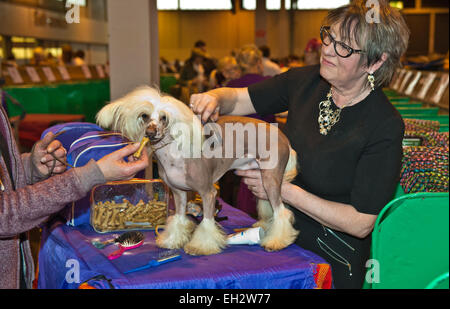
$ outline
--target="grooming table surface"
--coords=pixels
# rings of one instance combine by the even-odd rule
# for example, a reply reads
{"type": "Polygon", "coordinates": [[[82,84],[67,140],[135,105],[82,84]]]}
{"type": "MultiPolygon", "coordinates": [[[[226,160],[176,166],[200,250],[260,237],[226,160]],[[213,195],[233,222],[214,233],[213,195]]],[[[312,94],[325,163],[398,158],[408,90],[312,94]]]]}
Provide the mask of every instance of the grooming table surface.
{"type": "MultiPolygon", "coordinates": [[[[123,256],[113,261],[108,260],[107,255],[118,248],[114,244],[100,250],[91,245],[92,240],[102,241],[116,237],[119,233],[98,234],[88,225],[70,227],[59,221],[54,221],[43,229],[41,249],[39,256],[39,273],[38,288],[79,288],[80,283],[89,280],[88,285],[97,288],[109,288],[107,281],[99,279],[88,280],[102,274],[116,288],[182,289],[294,289],[327,288],[331,286],[331,269],[324,259],[295,245],[278,252],[266,252],[259,245],[253,246],[241,245],[229,246],[220,254],[208,256],[190,256],[181,251],[182,259],[153,268],[124,275],[126,271],[146,264],[160,249],[156,248],[154,231],[144,231],[145,241],[141,247],[125,252],[123,256]]],[[[228,216],[228,220],[219,222],[227,233],[232,233],[233,229],[251,226],[255,221],[251,217],[219,200],[223,207],[218,217],[228,216]]]]}

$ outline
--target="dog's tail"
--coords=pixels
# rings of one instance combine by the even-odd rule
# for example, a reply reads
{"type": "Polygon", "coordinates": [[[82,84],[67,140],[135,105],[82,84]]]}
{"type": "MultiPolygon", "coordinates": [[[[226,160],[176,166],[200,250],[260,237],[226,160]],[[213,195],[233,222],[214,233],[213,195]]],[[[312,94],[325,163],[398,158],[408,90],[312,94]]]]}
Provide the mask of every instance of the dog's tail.
{"type": "Polygon", "coordinates": [[[296,151],[291,148],[293,147],[290,147],[290,154],[288,162],[286,166],[284,175],[283,180],[285,182],[290,182],[294,180],[298,173],[297,166],[297,155],[296,151]]]}

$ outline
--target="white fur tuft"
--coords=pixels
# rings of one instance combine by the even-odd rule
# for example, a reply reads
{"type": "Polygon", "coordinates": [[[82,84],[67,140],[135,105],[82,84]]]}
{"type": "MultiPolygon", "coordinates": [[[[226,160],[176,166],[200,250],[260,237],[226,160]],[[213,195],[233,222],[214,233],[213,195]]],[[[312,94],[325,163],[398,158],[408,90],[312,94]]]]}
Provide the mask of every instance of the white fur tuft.
{"type": "Polygon", "coordinates": [[[190,241],[192,233],[195,228],[195,224],[184,215],[175,214],[175,215],[168,218],[168,221],[164,231],[156,238],[156,243],[159,247],[171,249],[177,249],[181,248],[190,241]]]}
{"type": "Polygon", "coordinates": [[[270,227],[266,232],[266,236],[262,239],[261,244],[267,251],[277,251],[283,249],[288,246],[292,244],[298,236],[299,232],[293,228],[294,217],[291,211],[284,207],[284,205],[279,205],[281,206],[277,207],[274,213],[270,227]]]}
{"type": "Polygon", "coordinates": [[[226,238],[225,234],[219,225],[215,221],[214,219],[205,219],[205,217],[197,227],[190,241],[184,248],[185,252],[191,255],[209,255],[221,253],[222,249],[226,247],[226,238]]]}

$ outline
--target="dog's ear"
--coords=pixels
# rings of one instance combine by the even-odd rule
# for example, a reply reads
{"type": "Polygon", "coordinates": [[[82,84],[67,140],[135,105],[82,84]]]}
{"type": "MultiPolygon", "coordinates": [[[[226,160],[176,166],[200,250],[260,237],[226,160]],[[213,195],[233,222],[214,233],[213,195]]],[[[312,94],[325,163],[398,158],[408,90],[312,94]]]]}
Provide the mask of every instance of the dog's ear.
{"type": "Polygon", "coordinates": [[[120,114],[121,105],[120,102],[113,102],[108,104],[100,110],[96,116],[96,121],[99,126],[104,129],[116,130],[115,126],[116,126],[118,118],[119,118],[120,114]]]}

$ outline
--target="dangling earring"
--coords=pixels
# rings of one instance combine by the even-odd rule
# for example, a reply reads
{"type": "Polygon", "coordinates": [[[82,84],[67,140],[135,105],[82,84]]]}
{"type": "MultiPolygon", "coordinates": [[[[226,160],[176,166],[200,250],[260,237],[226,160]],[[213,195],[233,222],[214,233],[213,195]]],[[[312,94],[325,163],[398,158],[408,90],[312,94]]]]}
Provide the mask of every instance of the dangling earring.
{"type": "Polygon", "coordinates": [[[370,74],[369,72],[368,79],[368,80],[370,84],[372,91],[375,90],[375,78],[372,72],[370,74]]]}

